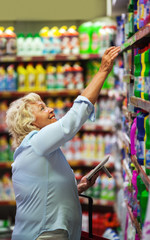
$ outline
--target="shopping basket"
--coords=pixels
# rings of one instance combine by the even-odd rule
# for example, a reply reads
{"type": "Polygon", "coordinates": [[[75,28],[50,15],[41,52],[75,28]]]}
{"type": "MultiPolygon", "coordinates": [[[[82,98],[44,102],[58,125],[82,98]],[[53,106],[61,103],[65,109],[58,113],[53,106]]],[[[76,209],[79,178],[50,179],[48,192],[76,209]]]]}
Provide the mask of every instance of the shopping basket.
{"type": "Polygon", "coordinates": [[[79,240],[85,240],[89,239],[90,240],[90,239],[93,240],[91,239],[100,240],[108,240],[108,239],[98,236],[94,235],[92,232],[92,220],[93,204],[93,199],[90,197],[83,194],[78,195],[81,197],[84,197],[88,199],[88,210],[89,218],[88,216],[89,220],[89,233],[82,231],[81,235],[81,239],[79,240]]]}

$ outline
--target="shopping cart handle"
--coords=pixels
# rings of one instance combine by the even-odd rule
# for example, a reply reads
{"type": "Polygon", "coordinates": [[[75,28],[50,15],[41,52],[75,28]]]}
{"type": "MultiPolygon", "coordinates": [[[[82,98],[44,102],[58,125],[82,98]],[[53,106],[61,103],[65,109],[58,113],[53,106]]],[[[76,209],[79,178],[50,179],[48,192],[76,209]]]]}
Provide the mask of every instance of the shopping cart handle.
{"type": "Polygon", "coordinates": [[[92,238],[93,237],[92,230],[92,219],[93,205],[93,199],[89,196],[83,194],[79,194],[80,197],[83,197],[88,199],[88,206],[89,220],[89,237],[92,238]]]}

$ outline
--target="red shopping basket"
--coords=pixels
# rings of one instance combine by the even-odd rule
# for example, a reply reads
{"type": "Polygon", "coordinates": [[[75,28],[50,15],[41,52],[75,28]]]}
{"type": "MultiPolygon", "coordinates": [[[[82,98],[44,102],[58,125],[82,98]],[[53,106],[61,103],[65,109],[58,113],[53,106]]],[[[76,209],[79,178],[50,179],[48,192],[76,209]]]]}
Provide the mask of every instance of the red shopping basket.
{"type": "Polygon", "coordinates": [[[82,231],[81,235],[81,239],[79,240],[86,240],[88,239],[91,240],[89,239],[93,240],[91,239],[100,240],[108,240],[108,239],[98,236],[97,236],[92,233],[92,220],[93,204],[93,199],[91,197],[81,194],[80,193],[80,197],[83,197],[88,198],[88,206],[89,222],[89,233],[82,231]]]}

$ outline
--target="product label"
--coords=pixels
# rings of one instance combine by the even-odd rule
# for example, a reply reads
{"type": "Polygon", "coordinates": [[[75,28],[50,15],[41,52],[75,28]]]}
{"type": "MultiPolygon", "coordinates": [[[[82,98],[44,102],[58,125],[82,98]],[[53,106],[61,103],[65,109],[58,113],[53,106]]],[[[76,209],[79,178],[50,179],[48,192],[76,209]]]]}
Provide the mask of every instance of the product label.
{"type": "Polygon", "coordinates": [[[80,44],[81,50],[88,50],[90,42],[90,39],[88,34],[86,33],[82,33],[80,36],[80,44]]]}
{"type": "Polygon", "coordinates": [[[150,77],[145,77],[144,91],[146,93],[150,94],[150,77]]]}
{"type": "Polygon", "coordinates": [[[18,77],[18,89],[21,90],[19,89],[24,89],[25,87],[25,79],[26,79],[24,74],[19,74],[18,77]]]}
{"type": "Polygon", "coordinates": [[[137,149],[137,157],[138,161],[144,161],[144,145],[145,147],[144,141],[141,141],[137,140],[136,151],[137,149]]]}
{"type": "Polygon", "coordinates": [[[7,54],[12,55],[16,55],[17,50],[17,46],[16,39],[15,38],[11,38],[7,40],[6,51],[7,54]]]}
{"type": "Polygon", "coordinates": [[[98,48],[99,43],[98,38],[98,34],[97,33],[93,33],[92,38],[92,49],[95,50],[98,48]]]}
{"type": "Polygon", "coordinates": [[[146,168],[149,169],[150,169],[150,150],[146,150],[146,168]]]}

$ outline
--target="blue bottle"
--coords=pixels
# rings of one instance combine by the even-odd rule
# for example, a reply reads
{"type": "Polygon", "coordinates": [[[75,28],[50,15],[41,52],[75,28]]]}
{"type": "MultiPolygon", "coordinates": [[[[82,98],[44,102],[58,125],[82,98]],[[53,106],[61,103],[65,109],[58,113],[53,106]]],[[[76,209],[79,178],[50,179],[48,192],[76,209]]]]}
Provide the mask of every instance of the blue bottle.
{"type": "Polygon", "coordinates": [[[144,165],[144,158],[145,148],[145,144],[144,139],[145,135],[144,120],[145,116],[147,116],[147,113],[142,113],[138,115],[137,116],[137,144],[136,148],[137,154],[137,160],[140,165],[144,165]]]}

